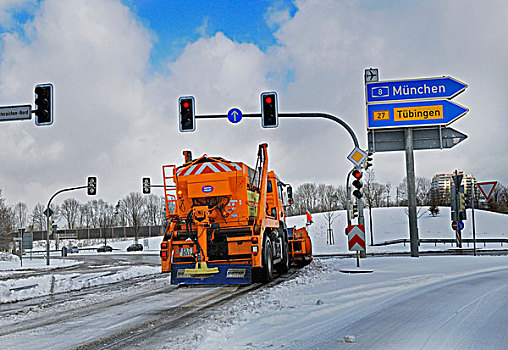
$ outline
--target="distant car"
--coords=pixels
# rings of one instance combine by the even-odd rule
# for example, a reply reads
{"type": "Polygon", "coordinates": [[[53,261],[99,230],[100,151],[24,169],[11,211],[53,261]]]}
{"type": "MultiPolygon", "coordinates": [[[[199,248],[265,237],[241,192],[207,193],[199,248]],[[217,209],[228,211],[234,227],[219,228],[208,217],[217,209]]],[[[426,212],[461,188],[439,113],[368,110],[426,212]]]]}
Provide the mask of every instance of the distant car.
{"type": "Polygon", "coordinates": [[[79,253],[79,248],[77,246],[74,246],[70,247],[66,250],[68,250],[68,253],[79,253]]]}
{"type": "Polygon", "coordinates": [[[127,246],[127,251],[142,251],[143,249],[143,245],[138,243],[139,244],[131,244],[128,248],[127,246]]]}
{"type": "Polygon", "coordinates": [[[111,246],[107,245],[103,246],[102,246],[98,248],[97,247],[97,252],[112,252],[113,248],[111,246]]]}

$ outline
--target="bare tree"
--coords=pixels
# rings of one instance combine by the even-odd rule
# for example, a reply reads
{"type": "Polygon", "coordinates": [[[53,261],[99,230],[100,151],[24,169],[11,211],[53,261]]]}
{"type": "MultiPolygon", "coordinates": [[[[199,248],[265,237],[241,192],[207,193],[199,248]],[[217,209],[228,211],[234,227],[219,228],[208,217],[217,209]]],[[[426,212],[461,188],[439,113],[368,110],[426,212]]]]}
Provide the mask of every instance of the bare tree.
{"type": "Polygon", "coordinates": [[[84,228],[90,228],[91,226],[90,227],[92,220],[92,212],[90,204],[90,202],[86,202],[88,203],[82,204],[80,205],[79,210],[79,227],[84,228]]]}
{"type": "Polygon", "coordinates": [[[16,223],[17,228],[26,228],[27,222],[28,213],[28,209],[27,205],[23,202],[19,202],[14,205],[15,224],[16,223]]]}
{"type": "MultiPolygon", "coordinates": [[[[431,180],[423,177],[415,177],[415,188],[417,205],[419,206],[430,205],[430,200],[431,180]]],[[[408,205],[407,179],[406,176],[402,181],[397,187],[400,203],[402,205],[408,205]]]]}
{"type": "Polygon", "coordinates": [[[148,195],[150,196],[145,197],[145,214],[147,221],[147,225],[160,225],[163,217],[165,216],[161,215],[165,210],[164,198],[160,196],[157,196],[153,194],[148,195]]]}
{"type": "Polygon", "coordinates": [[[37,203],[34,207],[30,216],[32,230],[45,230],[46,226],[46,217],[44,213],[44,212],[46,208],[43,204],[39,203],[37,203]]]}
{"type": "Polygon", "coordinates": [[[11,241],[10,233],[12,232],[14,224],[14,214],[11,208],[7,207],[1,194],[1,188],[0,191],[0,251],[8,251],[10,247],[11,241]]]}
{"type": "Polygon", "coordinates": [[[74,198],[66,198],[60,207],[60,212],[62,217],[66,220],[67,224],[67,228],[74,229],[79,216],[80,207],[80,203],[74,198]]]}
{"type": "MultiPolygon", "coordinates": [[[[331,185],[318,185],[320,195],[321,209],[324,213],[324,216],[327,221],[328,225],[328,229],[329,235],[333,235],[332,226],[333,222],[335,219],[336,212],[333,210],[336,210],[338,198],[337,194],[337,190],[331,185]]],[[[329,237],[331,245],[334,241],[333,236],[329,237]]]]}
{"type": "Polygon", "coordinates": [[[131,192],[121,200],[121,205],[127,215],[127,218],[131,226],[133,226],[135,231],[135,241],[137,242],[138,239],[139,229],[142,224],[143,212],[145,201],[141,193],[137,192],[131,192]]]}
{"type": "Polygon", "coordinates": [[[301,214],[305,213],[306,210],[309,210],[309,212],[315,212],[317,208],[318,200],[317,188],[318,186],[314,183],[304,183],[296,189],[294,197],[295,205],[298,209],[298,213],[301,214]]]}

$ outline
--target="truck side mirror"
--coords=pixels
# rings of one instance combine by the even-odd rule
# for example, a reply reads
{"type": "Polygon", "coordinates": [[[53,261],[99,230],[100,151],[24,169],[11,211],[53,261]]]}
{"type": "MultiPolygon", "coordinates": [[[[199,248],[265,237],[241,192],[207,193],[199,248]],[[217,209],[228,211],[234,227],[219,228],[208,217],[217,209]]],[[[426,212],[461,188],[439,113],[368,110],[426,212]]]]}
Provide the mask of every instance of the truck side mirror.
{"type": "Polygon", "coordinates": [[[287,190],[288,200],[289,204],[293,204],[294,202],[293,198],[293,194],[292,187],[289,185],[288,184],[287,190]]]}

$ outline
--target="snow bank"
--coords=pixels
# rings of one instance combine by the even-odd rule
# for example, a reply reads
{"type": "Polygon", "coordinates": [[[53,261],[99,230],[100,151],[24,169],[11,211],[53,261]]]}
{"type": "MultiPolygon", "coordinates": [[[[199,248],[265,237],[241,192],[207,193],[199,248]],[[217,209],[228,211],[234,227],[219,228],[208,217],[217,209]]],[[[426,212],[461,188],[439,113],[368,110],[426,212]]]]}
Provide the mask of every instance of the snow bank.
{"type": "Polygon", "coordinates": [[[141,276],[156,274],[160,274],[160,268],[151,266],[135,266],[115,271],[114,270],[103,272],[79,274],[81,273],[65,274],[51,274],[18,279],[11,279],[0,282],[0,303],[4,303],[17,301],[59,293],[78,290],[89,287],[103,285],[117,282],[141,276]]]}

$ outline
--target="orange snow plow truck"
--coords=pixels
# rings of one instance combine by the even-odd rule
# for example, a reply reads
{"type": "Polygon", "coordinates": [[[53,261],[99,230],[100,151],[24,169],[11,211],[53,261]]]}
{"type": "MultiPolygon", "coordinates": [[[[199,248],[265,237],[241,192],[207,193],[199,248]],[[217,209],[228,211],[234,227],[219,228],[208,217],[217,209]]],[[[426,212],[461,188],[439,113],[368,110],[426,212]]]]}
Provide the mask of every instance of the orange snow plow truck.
{"type": "Polygon", "coordinates": [[[310,239],[305,228],[287,230],[285,208],[293,202],[291,186],[284,184],[273,171],[268,171],[267,144],[260,144],[256,166],[253,170],[245,164],[205,155],[193,160],[190,151],[184,151],[185,162],[182,166],[168,165],[163,166],[164,185],[168,226],[166,228],[160,252],[163,273],[171,273],[171,284],[249,284],[253,282],[265,282],[271,280],[275,271],[281,274],[286,273],[292,264],[300,266],[312,262],[312,249],[310,239]]]}

